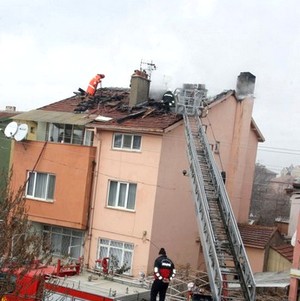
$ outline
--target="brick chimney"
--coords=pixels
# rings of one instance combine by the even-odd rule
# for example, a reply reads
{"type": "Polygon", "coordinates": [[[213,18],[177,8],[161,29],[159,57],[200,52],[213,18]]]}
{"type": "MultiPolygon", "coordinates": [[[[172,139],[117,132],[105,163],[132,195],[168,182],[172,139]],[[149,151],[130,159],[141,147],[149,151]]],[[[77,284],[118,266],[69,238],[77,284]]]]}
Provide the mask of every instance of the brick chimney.
{"type": "Polygon", "coordinates": [[[236,94],[237,99],[240,100],[241,100],[247,97],[248,96],[253,97],[254,94],[255,84],[256,77],[252,74],[249,72],[241,72],[237,79],[236,94]]]}
{"type": "Polygon", "coordinates": [[[10,112],[15,112],[16,111],[16,107],[14,106],[6,106],[5,111],[10,112]]]}
{"type": "Polygon", "coordinates": [[[134,73],[131,78],[131,82],[130,87],[131,87],[130,92],[129,106],[132,107],[141,103],[148,101],[149,97],[150,81],[148,77],[147,73],[139,70],[135,70],[134,73]]]}

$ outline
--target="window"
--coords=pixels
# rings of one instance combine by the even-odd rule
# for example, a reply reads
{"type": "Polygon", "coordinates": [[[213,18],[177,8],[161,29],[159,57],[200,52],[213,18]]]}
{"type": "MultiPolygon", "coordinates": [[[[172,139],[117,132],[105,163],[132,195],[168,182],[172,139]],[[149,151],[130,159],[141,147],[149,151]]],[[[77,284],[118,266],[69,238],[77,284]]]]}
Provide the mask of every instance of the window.
{"type": "Polygon", "coordinates": [[[49,141],[65,143],[74,144],[79,144],[79,145],[83,144],[83,136],[84,128],[83,126],[67,124],[51,123],[49,124],[48,139],[49,141]]]}
{"type": "Polygon", "coordinates": [[[94,133],[92,130],[85,130],[84,137],[83,145],[91,146],[93,145],[94,133]]]}
{"type": "Polygon", "coordinates": [[[113,137],[113,148],[116,149],[135,150],[140,150],[141,146],[141,136],[139,135],[125,134],[115,133],[113,137]]]}
{"type": "Polygon", "coordinates": [[[46,173],[32,172],[28,172],[28,180],[26,190],[26,196],[28,197],[40,199],[45,200],[52,200],[54,199],[55,179],[55,175],[46,173]]]}
{"type": "Polygon", "coordinates": [[[113,181],[109,181],[108,205],[110,207],[114,207],[132,210],[134,210],[135,206],[136,193],[136,189],[137,185],[132,183],[121,182],[113,181]]]}
{"type": "Polygon", "coordinates": [[[98,250],[98,259],[103,259],[101,258],[109,257],[110,259],[110,269],[113,268],[124,268],[124,273],[129,275],[132,267],[132,264],[134,245],[131,243],[117,241],[106,239],[101,239],[100,237],[99,241],[98,250]]]}
{"type": "Polygon", "coordinates": [[[84,232],[82,231],[74,230],[67,228],[51,226],[44,226],[43,233],[44,241],[50,243],[51,247],[52,253],[57,256],[66,256],[77,259],[81,256],[83,243],[84,232]]]}

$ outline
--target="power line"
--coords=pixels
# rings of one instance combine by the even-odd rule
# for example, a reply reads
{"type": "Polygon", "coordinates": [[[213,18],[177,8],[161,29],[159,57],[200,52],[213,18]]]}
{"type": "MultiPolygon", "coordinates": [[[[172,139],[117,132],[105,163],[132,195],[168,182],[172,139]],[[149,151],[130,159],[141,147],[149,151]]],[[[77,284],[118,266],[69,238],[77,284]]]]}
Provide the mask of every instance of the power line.
{"type": "Polygon", "coordinates": [[[293,149],[281,148],[272,147],[262,146],[258,146],[258,151],[271,152],[276,153],[280,153],[294,155],[300,155],[300,150],[293,149]]]}

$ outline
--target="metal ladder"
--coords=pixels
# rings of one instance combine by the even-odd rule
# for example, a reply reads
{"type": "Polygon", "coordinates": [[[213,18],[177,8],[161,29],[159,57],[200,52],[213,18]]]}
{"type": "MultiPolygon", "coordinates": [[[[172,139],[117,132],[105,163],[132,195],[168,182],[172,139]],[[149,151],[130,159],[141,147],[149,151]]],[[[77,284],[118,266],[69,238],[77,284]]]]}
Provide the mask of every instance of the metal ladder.
{"type": "Polygon", "coordinates": [[[187,144],[187,149],[189,161],[189,175],[192,183],[198,226],[211,289],[212,297],[214,301],[236,301],[240,300],[255,301],[255,284],[253,276],[243,244],[225,187],[223,179],[214,159],[212,152],[199,116],[201,108],[201,94],[193,89],[188,89],[180,92],[177,96],[177,112],[182,114],[184,119],[187,144]],[[193,94],[195,98],[194,103],[192,99],[193,94]]]}

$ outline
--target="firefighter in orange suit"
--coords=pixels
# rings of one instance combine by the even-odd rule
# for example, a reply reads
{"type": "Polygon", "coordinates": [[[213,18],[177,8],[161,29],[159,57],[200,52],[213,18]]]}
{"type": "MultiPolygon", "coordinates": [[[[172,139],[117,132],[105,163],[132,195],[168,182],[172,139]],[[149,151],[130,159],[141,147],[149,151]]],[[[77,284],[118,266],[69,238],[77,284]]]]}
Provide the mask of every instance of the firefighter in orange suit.
{"type": "Polygon", "coordinates": [[[86,92],[87,92],[88,95],[94,96],[98,85],[105,76],[104,74],[98,74],[94,77],[93,77],[89,83],[88,87],[86,92]]]}

